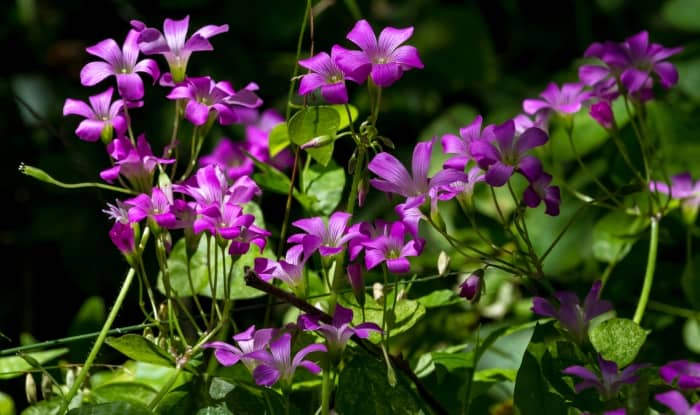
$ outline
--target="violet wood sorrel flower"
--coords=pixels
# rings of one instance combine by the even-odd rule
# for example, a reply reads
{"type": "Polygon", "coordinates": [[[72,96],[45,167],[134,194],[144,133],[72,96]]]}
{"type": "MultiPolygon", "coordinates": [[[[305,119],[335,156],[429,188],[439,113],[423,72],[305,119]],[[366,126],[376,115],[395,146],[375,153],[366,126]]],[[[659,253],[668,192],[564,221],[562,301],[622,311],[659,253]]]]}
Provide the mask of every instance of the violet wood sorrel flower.
{"type": "Polygon", "coordinates": [[[607,129],[611,129],[614,124],[614,115],[609,101],[602,100],[590,106],[589,114],[598,124],[607,129]]]}
{"type": "Polygon", "coordinates": [[[371,322],[362,323],[353,327],[350,324],[353,318],[353,311],[336,303],[332,323],[328,324],[320,321],[320,317],[313,315],[301,315],[298,320],[298,325],[302,330],[309,331],[316,331],[327,340],[328,352],[337,358],[342,353],[351,337],[355,335],[360,338],[366,339],[372,331],[381,332],[381,328],[376,324],[371,322]]]}
{"type": "Polygon", "coordinates": [[[340,253],[344,248],[348,241],[359,235],[359,231],[348,232],[348,223],[351,217],[350,213],[342,212],[335,212],[329,217],[327,226],[321,217],[305,218],[292,222],[292,225],[305,231],[307,233],[299,233],[290,236],[287,241],[291,243],[299,244],[304,243],[314,247],[313,250],[318,249],[321,256],[330,256],[340,253]]]}
{"type": "Polygon", "coordinates": [[[484,269],[479,269],[468,276],[460,285],[460,289],[459,296],[462,297],[471,302],[476,303],[478,302],[481,296],[484,291],[484,269]]]}
{"type": "Polygon", "coordinates": [[[154,187],[150,195],[145,194],[141,194],[131,199],[125,201],[125,205],[129,206],[129,220],[133,223],[137,223],[146,218],[151,218],[161,227],[169,228],[176,224],[176,216],[169,210],[173,202],[172,193],[170,189],[163,190],[158,187],[154,187]]]}
{"type": "Polygon", "coordinates": [[[485,181],[491,185],[497,187],[505,184],[516,170],[521,173],[530,181],[537,179],[542,171],[541,163],[536,157],[525,154],[529,150],[544,144],[548,139],[547,134],[539,128],[531,127],[518,136],[516,134],[514,120],[509,120],[504,123],[496,126],[491,129],[485,129],[481,139],[471,143],[470,150],[478,165],[486,171],[485,181]]]}
{"type": "Polygon", "coordinates": [[[83,67],[80,74],[81,82],[84,86],[93,86],[110,76],[114,75],[117,80],[118,93],[126,100],[133,101],[142,99],[144,95],[144,84],[137,72],[147,73],[154,81],[158,79],[160,72],[155,61],[151,59],[145,59],[138,62],[139,49],[137,44],[138,32],[134,30],[130,30],[121,49],[113,39],[107,39],[87,48],[87,52],[104,60],[104,62],[97,61],[89,63],[83,67]]]}
{"type": "MultiPolygon", "coordinates": [[[[481,138],[481,128],[483,119],[479,114],[470,124],[459,129],[459,137],[452,134],[446,134],[441,137],[441,142],[445,153],[450,154],[456,154],[456,156],[451,157],[444,163],[444,167],[448,167],[458,170],[464,170],[468,162],[472,159],[472,155],[470,151],[470,147],[471,143],[481,138]]],[[[489,128],[493,128],[491,125],[489,128]]]]}
{"type": "Polygon", "coordinates": [[[363,243],[365,250],[365,266],[369,270],[382,263],[386,263],[387,269],[391,272],[397,274],[407,273],[410,269],[410,263],[407,257],[412,256],[419,256],[423,249],[425,242],[423,239],[412,239],[405,243],[406,233],[407,229],[405,224],[399,221],[391,224],[389,233],[363,243]]]}
{"type": "Polygon", "coordinates": [[[314,352],[327,352],[326,346],[321,344],[312,344],[305,347],[300,350],[292,358],[291,351],[291,334],[285,332],[276,340],[271,342],[269,346],[269,351],[264,349],[249,353],[247,357],[257,360],[258,364],[252,373],[256,384],[269,387],[280,381],[285,389],[291,386],[294,373],[298,367],[302,367],[314,374],[320,373],[321,369],[315,362],[308,360],[303,360],[307,355],[314,352]]]}
{"type": "Polygon", "coordinates": [[[615,83],[618,78],[626,92],[643,100],[650,99],[652,95],[651,91],[653,84],[652,72],[658,76],[662,87],[669,88],[678,82],[678,73],[674,65],[665,60],[683,50],[679,47],[666,48],[661,45],[649,42],[649,36],[647,31],[641,31],[620,43],[614,42],[594,43],[585,51],[584,56],[599,58],[605,66],[596,64],[582,65],[579,69],[579,78],[586,84],[614,96],[615,83]]]}
{"type": "Polygon", "coordinates": [[[420,59],[416,48],[408,45],[400,46],[413,35],[413,27],[400,29],[387,26],[380,34],[378,39],[369,23],[365,20],[359,20],[347,35],[348,39],[360,47],[361,51],[350,51],[337,45],[337,65],[342,68],[347,78],[351,78],[362,84],[370,75],[373,82],[380,87],[388,87],[398,80],[402,75],[404,71],[414,68],[423,69],[423,64],[420,59]]]}
{"type": "Polygon", "coordinates": [[[612,309],[612,304],[607,301],[598,299],[599,294],[602,282],[599,280],[594,282],[588,294],[585,299],[582,308],[578,297],[574,292],[568,291],[559,291],[554,294],[559,303],[558,309],[549,301],[541,297],[533,297],[533,304],[532,311],[537,314],[554,318],[558,320],[560,324],[576,342],[581,343],[587,339],[587,333],[589,325],[591,319],[612,309]]]}
{"type": "Polygon", "coordinates": [[[131,20],[131,26],[139,32],[138,43],[142,52],[147,55],[156,54],[163,54],[170,68],[172,81],[177,82],[184,80],[189,58],[193,52],[202,51],[212,51],[213,47],[208,39],[216,35],[227,32],[230,27],[226,24],[218,26],[214,25],[207,25],[194,32],[188,40],[187,35],[189,27],[189,15],[180,20],[165,18],[162,34],[158,29],[146,27],[144,23],[137,20],[131,20]]]}
{"type": "Polygon", "coordinates": [[[325,52],[321,52],[307,59],[300,60],[299,65],[312,71],[301,78],[299,89],[299,95],[307,95],[320,87],[322,97],[328,102],[332,104],[344,104],[348,102],[348,96],[345,81],[346,79],[360,84],[351,74],[345,74],[340,67],[336,64],[339,54],[343,53],[343,49],[336,45],[331,50],[330,56],[325,52]]]}
{"type": "Polygon", "coordinates": [[[119,137],[110,142],[107,146],[107,150],[114,162],[114,166],[100,172],[100,177],[104,180],[111,183],[121,175],[127,179],[136,189],[142,192],[149,192],[151,188],[153,173],[158,164],[172,164],[176,160],[156,157],[152,151],[150,145],[142,133],[137,139],[135,147],[127,137],[119,137]]]}
{"type": "Polygon", "coordinates": [[[273,261],[266,258],[256,258],[254,262],[254,269],[257,275],[262,279],[268,282],[272,279],[277,279],[285,283],[298,297],[303,298],[306,296],[306,287],[304,277],[304,268],[306,263],[316,248],[308,244],[301,244],[292,246],[287,251],[283,260],[273,261]]]}
{"type": "Polygon", "coordinates": [[[700,205],[700,180],[693,183],[692,177],[688,171],[671,177],[670,187],[667,183],[660,181],[650,181],[649,186],[651,191],[668,195],[671,199],[680,200],[683,219],[685,223],[691,225],[695,223],[700,205]]]}
{"type": "Polygon", "coordinates": [[[600,376],[585,367],[578,365],[571,366],[563,370],[563,373],[579,377],[584,380],[573,387],[577,393],[583,390],[593,387],[599,392],[603,400],[608,400],[616,398],[623,384],[633,384],[638,380],[637,371],[650,365],[646,364],[632,364],[619,372],[616,362],[604,360],[599,354],[597,358],[600,372],[600,376]]]}
{"type": "Polygon", "coordinates": [[[200,165],[204,166],[212,164],[219,164],[226,172],[227,178],[234,180],[245,175],[252,175],[254,168],[254,163],[245,153],[246,151],[250,152],[255,149],[248,148],[248,142],[235,142],[225,137],[222,137],[210,154],[200,157],[199,161],[200,165]]]}
{"type": "Polygon", "coordinates": [[[695,362],[691,362],[687,360],[675,360],[677,361],[672,361],[660,367],[659,372],[662,379],[668,384],[676,386],[681,389],[700,389],[700,363],[695,362]]]}
{"type": "Polygon", "coordinates": [[[78,115],[86,118],[79,125],[75,132],[78,137],[85,141],[96,141],[101,138],[107,143],[111,140],[115,131],[117,136],[121,136],[126,132],[127,126],[126,120],[122,112],[124,101],[119,99],[112,102],[113,88],[111,87],[102,93],[95,95],[89,97],[90,105],[88,106],[85,102],[68,98],[65,102],[63,109],[63,115],[78,115]]]}
{"type": "Polygon", "coordinates": [[[583,91],[584,83],[566,83],[562,85],[561,90],[554,82],[548,84],[544,91],[540,95],[541,99],[527,99],[523,101],[523,109],[525,113],[534,115],[537,120],[542,120],[546,122],[553,112],[562,115],[571,115],[580,111],[583,105],[592,95],[592,91],[583,91]]]}
{"type": "Polygon", "coordinates": [[[255,330],[255,325],[251,325],[249,328],[242,332],[237,334],[232,337],[238,347],[227,343],[219,341],[210,342],[203,345],[204,348],[211,348],[216,349],[214,353],[217,360],[222,366],[232,366],[240,361],[252,372],[256,367],[258,362],[253,358],[246,356],[250,353],[265,349],[276,334],[277,330],[270,328],[255,330]]]}
{"type": "Polygon", "coordinates": [[[545,213],[551,216],[555,216],[559,215],[561,199],[560,198],[560,189],[556,186],[551,186],[552,176],[546,173],[542,173],[537,179],[531,181],[529,186],[526,189],[523,195],[524,202],[529,207],[534,208],[538,206],[542,200],[545,204],[545,213]]]}
{"type": "Polygon", "coordinates": [[[261,105],[262,101],[252,90],[244,89],[236,92],[229,82],[223,81],[215,83],[209,76],[188,78],[182,83],[175,87],[166,98],[173,99],[186,99],[185,118],[197,126],[203,125],[210,119],[210,111],[214,111],[221,125],[227,125],[239,122],[239,116],[236,111],[236,107],[255,108],[261,105]]]}
{"type": "Polygon", "coordinates": [[[659,402],[673,411],[673,415],[700,415],[700,402],[697,402],[691,406],[684,395],[675,390],[672,390],[667,392],[655,395],[654,398],[659,402]]]}
{"type": "Polygon", "coordinates": [[[134,227],[129,223],[125,224],[121,222],[117,221],[113,225],[109,232],[109,237],[122,254],[129,259],[131,255],[135,253],[136,249],[134,227]]]}

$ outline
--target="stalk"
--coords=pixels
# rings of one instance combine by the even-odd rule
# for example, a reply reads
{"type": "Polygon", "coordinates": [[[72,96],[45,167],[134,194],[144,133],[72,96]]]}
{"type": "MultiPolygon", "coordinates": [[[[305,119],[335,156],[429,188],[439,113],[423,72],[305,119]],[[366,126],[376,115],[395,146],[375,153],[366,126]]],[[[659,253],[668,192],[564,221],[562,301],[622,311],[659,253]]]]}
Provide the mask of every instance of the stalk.
{"type": "Polygon", "coordinates": [[[649,252],[647,260],[647,265],[642,290],[633,319],[635,323],[640,324],[644,314],[650,296],[656,262],[659,234],[659,218],[653,215],[651,218],[649,252]]]}

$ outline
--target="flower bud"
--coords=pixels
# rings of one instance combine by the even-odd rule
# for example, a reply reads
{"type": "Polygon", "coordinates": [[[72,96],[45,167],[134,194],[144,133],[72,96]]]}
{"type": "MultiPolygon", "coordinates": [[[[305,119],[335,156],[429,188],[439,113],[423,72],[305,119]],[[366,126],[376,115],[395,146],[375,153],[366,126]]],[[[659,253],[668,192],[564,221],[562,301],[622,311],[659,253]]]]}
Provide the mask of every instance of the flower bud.
{"type": "Polygon", "coordinates": [[[326,145],[332,143],[336,138],[328,135],[323,135],[321,136],[315,137],[300,146],[301,149],[318,148],[326,145]]]}
{"type": "Polygon", "coordinates": [[[27,373],[25,377],[25,393],[27,401],[31,406],[37,402],[38,402],[37,387],[34,379],[32,373],[27,373]]]}
{"type": "Polygon", "coordinates": [[[53,383],[51,379],[47,373],[42,373],[41,382],[41,391],[43,399],[47,400],[53,397],[54,394],[53,389],[53,383]]]}
{"type": "Polygon", "coordinates": [[[609,101],[600,101],[590,107],[589,113],[591,117],[603,127],[609,129],[613,127],[614,117],[609,101]]]}
{"type": "Polygon", "coordinates": [[[362,267],[360,263],[354,263],[347,266],[347,275],[354,294],[358,302],[363,307],[365,303],[364,282],[362,270],[362,267]]]}
{"type": "Polygon", "coordinates": [[[460,285],[460,289],[459,296],[464,298],[469,301],[473,303],[477,303],[484,289],[484,281],[483,279],[484,273],[483,269],[479,269],[468,276],[460,285]]]}

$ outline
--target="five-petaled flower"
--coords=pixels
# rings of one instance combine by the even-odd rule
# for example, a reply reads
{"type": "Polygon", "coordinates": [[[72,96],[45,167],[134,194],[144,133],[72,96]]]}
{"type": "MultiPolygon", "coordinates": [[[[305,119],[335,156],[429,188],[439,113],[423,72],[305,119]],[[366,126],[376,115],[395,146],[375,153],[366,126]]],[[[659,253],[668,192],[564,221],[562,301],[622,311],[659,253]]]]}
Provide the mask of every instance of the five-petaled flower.
{"type": "Polygon", "coordinates": [[[562,115],[570,115],[579,112],[584,104],[591,98],[592,92],[583,90],[584,84],[579,82],[577,83],[564,83],[560,89],[555,83],[551,82],[540,95],[541,99],[527,99],[523,101],[523,109],[525,113],[534,115],[537,120],[546,124],[552,113],[556,113],[562,115]]]}
{"type": "Polygon", "coordinates": [[[238,347],[221,341],[208,342],[202,347],[215,349],[214,354],[218,362],[224,366],[232,366],[240,361],[252,372],[256,367],[258,362],[253,358],[246,356],[250,353],[265,349],[276,334],[277,330],[272,328],[264,328],[256,331],[254,324],[244,331],[232,337],[238,347]]]}
{"type": "Polygon", "coordinates": [[[142,99],[144,95],[144,87],[143,82],[137,72],[147,73],[154,81],[159,78],[160,72],[156,62],[150,58],[138,62],[139,49],[137,44],[138,32],[134,30],[130,30],[121,49],[114,39],[107,39],[87,48],[87,52],[104,60],[100,61],[90,62],[83,67],[80,74],[81,82],[84,86],[93,86],[110,76],[114,75],[117,80],[118,91],[122,98],[129,101],[134,101],[142,99]]]}
{"type": "Polygon", "coordinates": [[[676,385],[681,389],[700,389],[700,363],[695,362],[691,362],[687,360],[675,360],[677,361],[672,361],[660,367],[659,372],[660,376],[667,384],[676,385]]]}
{"type": "Polygon", "coordinates": [[[343,104],[348,102],[348,96],[345,81],[346,79],[359,83],[352,74],[345,74],[342,70],[336,63],[340,52],[341,54],[343,49],[336,45],[331,50],[330,56],[325,52],[321,52],[307,59],[299,60],[299,65],[312,71],[301,78],[299,89],[299,95],[307,95],[320,87],[322,97],[328,102],[334,104],[343,104]]]}
{"type": "Polygon", "coordinates": [[[309,331],[316,331],[327,340],[328,352],[335,357],[339,357],[345,348],[348,342],[353,335],[363,339],[368,338],[371,331],[382,332],[381,328],[376,324],[371,322],[367,322],[359,324],[353,327],[350,324],[353,318],[353,311],[338,304],[336,305],[331,324],[325,323],[321,321],[319,316],[307,314],[299,316],[298,325],[302,330],[309,331]]]}
{"type": "Polygon", "coordinates": [[[124,104],[123,100],[119,99],[112,102],[113,88],[110,87],[102,93],[94,95],[89,97],[90,105],[88,106],[86,102],[67,98],[63,108],[63,115],[79,115],[86,118],[79,125],[75,132],[80,139],[87,141],[96,141],[102,137],[107,143],[111,140],[115,131],[117,136],[122,136],[125,132],[127,128],[126,120],[122,112],[124,104]]]}
{"type": "Polygon", "coordinates": [[[587,335],[589,324],[591,319],[612,309],[611,303],[598,298],[602,282],[599,280],[594,282],[588,294],[585,299],[582,308],[579,298],[574,292],[568,291],[559,291],[554,294],[559,303],[558,309],[549,301],[541,297],[533,297],[533,304],[532,311],[537,314],[552,317],[558,320],[561,325],[576,342],[580,344],[587,339],[587,335]]]}
{"type": "Polygon", "coordinates": [[[378,39],[369,23],[365,20],[359,20],[347,35],[348,39],[360,47],[361,51],[353,51],[337,46],[337,65],[342,68],[347,78],[362,83],[370,76],[373,82],[380,87],[388,87],[398,80],[404,71],[414,68],[423,69],[423,65],[415,47],[402,44],[413,35],[413,27],[400,29],[387,26],[380,34],[378,39]]]}
{"type": "Polygon", "coordinates": [[[584,380],[574,386],[575,391],[578,393],[585,389],[593,387],[599,392],[603,400],[607,400],[614,399],[618,394],[623,384],[633,384],[638,380],[637,371],[650,365],[647,364],[632,364],[620,372],[616,363],[612,361],[606,361],[599,354],[597,358],[600,374],[600,376],[589,369],[579,365],[571,366],[563,370],[563,373],[579,377],[584,380]]]}
{"type": "Polygon", "coordinates": [[[318,249],[321,256],[330,256],[340,253],[344,248],[348,241],[359,235],[359,231],[348,231],[348,223],[351,217],[349,213],[339,211],[332,214],[328,220],[327,226],[321,217],[316,217],[300,219],[291,224],[307,233],[300,233],[292,235],[287,239],[289,243],[301,244],[303,243],[309,246],[314,246],[313,250],[318,249]]]}

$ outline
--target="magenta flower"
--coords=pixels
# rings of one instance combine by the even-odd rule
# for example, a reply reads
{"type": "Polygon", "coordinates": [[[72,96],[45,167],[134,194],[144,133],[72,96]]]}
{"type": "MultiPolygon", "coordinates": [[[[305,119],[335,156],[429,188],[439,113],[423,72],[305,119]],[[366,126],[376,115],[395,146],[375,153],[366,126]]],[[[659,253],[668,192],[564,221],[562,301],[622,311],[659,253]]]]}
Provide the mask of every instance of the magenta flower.
{"type": "Polygon", "coordinates": [[[465,202],[469,202],[473,194],[475,184],[481,182],[485,182],[485,176],[483,170],[478,167],[472,167],[467,173],[465,179],[463,180],[454,181],[446,185],[439,186],[437,190],[437,195],[439,200],[449,200],[456,197],[465,202]]]}
{"type": "Polygon", "coordinates": [[[106,39],[86,49],[87,52],[104,60],[104,62],[97,61],[89,63],[82,68],[80,75],[82,86],[93,86],[110,76],[114,75],[117,80],[117,85],[119,93],[125,100],[134,101],[142,99],[144,95],[144,88],[143,81],[137,73],[142,72],[148,74],[154,81],[159,77],[160,72],[155,61],[151,59],[145,59],[138,62],[139,49],[137,44],[138,32],[134,30],[130,30],[121,49],[113,39],[106,39]]]}
{"type": "Polygon", "coordinates": [[[586,101],[591,98],[593,92],[587,91],[583,91],[584,83],[564,83],[560,89],[555,83],[551,82],[540,95],[541,99],[527,99],[523,101],[523,109],[525,113],[533,115],[539,120],[547,120],[552,113],[557,113],[563,115],[570,115],[579,112],[586,101]]]}
{"type": "Polygon", "coordinates": [[[251,90],[245,89],[235,92],[230,83],[223,81],[215,83],[209,76],[204,77],[189,77],[181,84],[175,87],[166,97],[170,99],[186,99],[185,118],[197,126],[205,125],[210,116],[210,111],[214,111],[221,125],[228,125],[240,121],[237,112],[237,107],[250,108],[256,108],[262,104],[260,98],[251,90]]]}
{"type": "Polygon", "coordinates": [[[119,137],[110,142],[107,146],[107,150],[114,162],[114,166],[100,172],[100,177],[104,180],[110,183],[117,179],[120,175],[126,178],[133,185],[135,189],[145,192],[150,191],[152,180],[153,172],[158,164],[169,164],[174,163],[175,159],[167,159],[154,156],[150,146],[143,133],[137,139],[135,148],[127,137],[119,137]]]}
{"type": "Polygon", "coordinates": [[[529,128],[520,135],[516,137],[514,120],[509,120],[483,132],[482,139],[471,143],[470,150],[478,165],[486,171],[485,181],[491,185],[497,187],[505,184],[516,170],[521,173],[530,181],[537,179],[542,171],[541,163],[537,158],[526,154],[528,150],[544,144],[548,139],[547,133],[536,127],[529,128]]]}
{"type": "Polygon", "coordinates": [[[623,384],[633,384],[638,380],[637,371],[650,365],[646,364],[632,364],[619,373],[616,362],[605,360],[598,354],[598,361],[600,373],[600,377],[595,373],[585,367],[577,365],[571,366],[563,370],[563,373],[580,377],[583,381],[575,385],[574,388],[577,393],[592,387],[596,389],[600,394],[603,400],[610,400],[616,398],[623,384]]]}
{"type": "Polygon", "coordinates": [[[552,176],[546,173],[542,173],[537,179],[531,181],[529,185],[524,192],[523,199],[527,206],[533,208],[537,207],[543,200],[545,204],[545,213],[551,216],[555,216],[559,215],[561,199],[560,198],[560,189],[556,186],[551,186],[552,176]]]}
{"type": "Polygon", "coordinates": [[[214,216],[220,213],[226,203],[243,204],[252,200],[252,198],[261,194],[261,190],[253,180],[248,176],[242,176],[229,186],[227,178],[220,165],[216,164],[212,164],[200,168],[193,177],[185,183],[173,185],[173,190],[182,193],[186,194],[195,199],[197,213],[214,216]]]}
{"type": "Polygon", "coordinates": [[[414,68],[423,68],[423,64],[420,59],[416,48],[412,46],[400,46],[413,35],[413,27],[403,29],[388,27],[383,30],[377,39],[371,26],[366,20],[359,20],[347,35],[348,39],[360,47],[361,51],[350,51],[337,45],[337,64],[343,71],[347,79],[352,79],[359,83],[364,82],[370,74],[374,83],[381,87],[387,87],[391,85],[401,77],[404,71],[414,68]]]}
{"type": "Polygon", "coordinates": [[[184,80],[188,62],[192,52],[214,50],[208,39],[216,35],[227,32],[229,28],[226,24],[220,26],[210,25],[205,26],[193,33],[191,37],[187,40],[187,34],[189,27],[189,16],[181,20],[164,19],[163,33],[154,28],[149,28],[142,22],[135,20],[131,21],[132,26],[139,32],[138,43],[141,50],[145,55],[162,54],[168,62],[174,83],[184,80]]]}
{"type": "Polygon", "coordinates": [[[682,48],[666,48],[658,44],[649,43],[649,36],[647,31],[643,31],[628,38],[624,42],[618,43],[614,42],[594,43],[584,52],[584,57],[595,57],[601,60],[605,65],[584,65],[579,68],[579,77],[584,83],[610,95],[617,78],[629,94],[636,96],[644,100],[651,98],[651,91],[653,83],[652,72],[658,76],[662,87],[669,88],[678,82],[678,73],[674,65],[665,60],[670,57],[681,52],[682,48]]]}
{"type": "Polygon", "coordinates": [[[218,236],[227,240],[235,238],[240,235],[241,227],[246,227],[251,225],[254,220],[254,216],[250,214],[243,214],[241,206],[231,203],[224,203],[220,209],[208,209],[203,211],[194,222],[193,228],[195,233],[208,232],[212,235],[218,236]]]}
{"type": "Polygon", "coordinates": [[[287,241],[290,243],[307,243],[316,247],[312,250],[318,249],[321,256],[331,256],[340,253],[344,248],[348,241],[352,239],[360,233],[358,232],[348,232],[347,226],[350,219],[351,215],[345,212],[335,212],[329,217],[327,226],[321,217],[315,217],[302,219],[292,222],[292,225],[305,231],[307,233],[299,233],[290,236],[287,241]]]}
{"type": "Polygon", "coordinates": [[[270,328],[255,330],[255,325],[252,325],[246,330],[231,337],[236,343],[237,347],[224,342],[218,341],[207,343],[202,346],[205,348],[211,348],[216,349],[214,353],[217,360],[222,366],[232,366],[240,361],[252,372],[257,365],[257,361],[253,358],[246,356],[253,352],[263,350],[267,347],[272,339],[275,335],[277,330],[270,328]]]}
{"type": "Polygon", "coordinates": [[[110,219],[114,220],[115,222],[119,222],[123,224],[131,223],[129,219],[128,214],[129,207],[121,201],[117,199],[115,204],[107,203],[107,209],[103,209],[102,212],[106,213],[110,219]]]}
{"type": "Polygon", "coordinates": [[[602,282],[597,279],[593,284],[581,307],[580,301],[578,297],[574,292],[568,291],[559,291],[554,294],[560,304],[557,310],[552,303],[541,297],[533,297],[533,304],[532,311],[537,314],[555,318],[576,342],[581,343],[586,339],[589,325],[591,319],[612,309],[611,303],[607,301],[598,299],[599,294],[602,282]]]}
{"type": "Polygon", "coordinates": [[[700,363],[695,362],[691,362],[687,360],[678,360],[676,361],[672,361],[660,367],[659,373],[666,383],[673,385],[677,385],[681,389],[700,389],[700,363]]]}
{"type": "Polygon", "coordinates": [[[365,250],[365,266],[369,270],[382,263],[386,263],[387,269],[391,272],[397,274],[407,273],[410,269],[410,263],[407,257],[412,256],[419,256],[424,248],[425,241],[421,239],[412,239],[405,243],[407,226],[402,222],[394,222],[390,227],[389,233],[371,240],[363,243],[365,250]]]}
{"type": "Polygon", "coordinates": [[[344,74],[341,68],[336,64],[339,54],[343,53],[343,49],[337,45],[332,48],[330,57],[326,52],[321,52],[307,59],[299,60],[299,65],[312,71],[301,78],[299,89],[299,95],[307,95],[320,87],[322,97],[328,102],[332,104],[343,104],[348,102],[348,96],[345,84],[345,79],[360,83],[351,75],[344,74]]]}
{"type": "Polygon", "coordinates": [[[128,257],[134,253],[136,249],[134,229],[130,223],[125,224],[117,220],[109,231],[109,237],[122,254],[128,257]]]}
{"type": "Polygon", "coordinates": [[[687,172],[671,176],[671,182],[670,187],[667,183],[660,181],[650,181],[649,186],[651,191],[665,194],[672,198],[680,201],[684,219],[688,223],[694,223],[700,206],[700,180],[693,183],[692,176],[687,172]]]}
{"type": "Polygon", "coordinates": [[[609,129],[613,128],[614,122],[614,115],[611,106],[609,102],[605,100],[602,100],[590,106],[589,115],[600,125],[604,128],[609,129]]]}
{"type": "Polygon", "coordinates": [[[468,125],[459,130],[460,137],[450,134],[442,135],[441,142],[445,153],[450,154],[456,154],[456,156],[451,157],[444,163],[444,167],[460,170],[464,170],[468,162],[472,159],[472,155],[470,151],[470,146],[472,142],[477,141],[481,138],[481,133],[482,117],[479,115],[468,125]]]}
{"type": "Polygon", "coordinates": [[[284,122],[284,118],[275,109],[266,109],[251,123],[246,125],[245,130],[245,139],[248,144],[249,151],[257,158],[263,162],[269,163],[276,168],[282,170],[291,167],[294,158],[292,153],[289,148],[286,148],[270,159],[269,140],[269,135],[271,130],[279,124],[284,122]]]}
{"type": "Polygon", "coordinates": [[[336,356],[341,355],[352,335],[365,339],[369,337],[370,332],[383,332],[377,324],[369,322],[362,323],[353,327],[349,326],[353,318],[353,311],[336,303],[332,323],[328,324],[321,321],[319,317],[315,315],[301,315],[298,319],[298,325],[302,330],[309,331],[316,331],[320,335],[326,339],[330,353],[336,356]]]}
{"type": "Polygon", "coordinates": [[[173,204],[172,193],[156,187],[152,189],[150,196],[146,194],[141,194],[131,199],[125,201],[125,205],[129,206],[129,220],[133,223],[137,223],[146,218],[151,218],[160,226],[167,228],[172,227],[176,222],[176,216],[169,210],[173,204]]]}
{"type": "Polygon", "coordinates": [[[105,92],[89,97],[90,105],[88,106],[85,102],[68,98],[65,102],[63,109],[63,115],[78,115],[86,118],[79,125],[75,132],[80,139],[87,141],[97,141],[101,137],[105,137],[106,141],[112,140],[114,130],[119,137],[124,134],[127,128],[126,120],[122,112],[124,102],[120,99],[116,100],[112,103],[113,88],[109,87],[105,92]]]}
{"type": "Polygon", "coordinates": [[[381,152],[372,159],[368,165],[368,169],[379,177],[370,180],[370,184],[382,192],[395,193],[408,198],[418,196],[424,197],[429,194],[431,189],[467,178],[464,173],[453,169],[446,169],[439,172],[432,178],[428,178],[432,148],[434,139],[429,141],[419,142],[414,148],[412,160],[412,176],[408,172],[401,162],[389,153],[381,152]]]}
{"type": "Polygon", "coordinates": [[[244,152],[252,152],[247,142],[234,142],[223,136],[209,155],[201,156],[199,161],[202,166],[213,164],[219,164],[226,172],[227,177],[231,180],[235,180],[240,177],[246,175],[252,175],[254,168],[254,163],[244,152]]]}
{"type": "Polygon", "coordinates": [[[656,400],[673,411],[674,415],[700,415],[700,402],[695,403],[691,408],[690,404],[682,394],[676,390],[672,390],[667,392],[655,395],[656,400]]]}
{"type": "Polygon", "coordinates": [[[304,278],[304,268],[308,259],[313,253],[314,246],[300,244],[292,246],[288,249],[283,260],[273,261],[266,258],[256,258],[254,262],[254,269],[257,275],[262,279],[269,282],[273,278],[283,282],[299,297],[305,297],[306,288],[304,278]]]}
{"type": "Polygon", "coordinates": [[[285,388],[291,386],[292,380],[294,373],[298,367],[302,367],[314,374],[320,373],[321,369],[317,364],[309,360],[303,360],[307,355],[314,352],[327,352],[326,346],[321,344],[312,344],[301,349],[292,358],[291,353],[291,335],[288,333],[284,333],[276,340],[271,342],[269,346],[269,351],[264,349],[255,351],[248,354],[247,357],[257,360],[258,364],[252,373],[256,384],[269,387],[280,381],[281,381],[285,388]]]}

